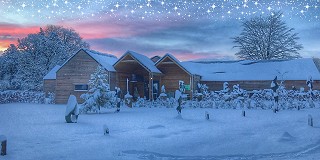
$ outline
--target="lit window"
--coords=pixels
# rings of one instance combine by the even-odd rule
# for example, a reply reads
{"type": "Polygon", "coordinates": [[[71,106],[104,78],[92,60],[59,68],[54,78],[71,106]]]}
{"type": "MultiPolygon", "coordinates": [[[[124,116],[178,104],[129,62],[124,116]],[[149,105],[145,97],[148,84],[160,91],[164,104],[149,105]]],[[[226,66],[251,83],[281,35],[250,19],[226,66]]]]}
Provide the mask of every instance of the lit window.
{"type": "Polygon", "coordinates": [[[88,84],[75,84],[75,91],[87,91],[88,89],[88,84]]]}

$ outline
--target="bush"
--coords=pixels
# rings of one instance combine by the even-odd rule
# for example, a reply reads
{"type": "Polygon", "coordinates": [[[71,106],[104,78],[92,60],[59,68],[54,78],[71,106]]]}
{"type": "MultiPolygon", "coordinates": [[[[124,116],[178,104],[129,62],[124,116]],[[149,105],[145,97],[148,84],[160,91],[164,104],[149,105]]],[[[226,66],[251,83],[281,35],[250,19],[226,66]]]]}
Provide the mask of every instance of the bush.
{"type": "MultiPolygon", "coordinates": [[[[4,91],[0,92],[0,102],[1,104],[8,103],[45,103],[46,99],[45,94],[44,92],[24,91],[16,90],[6,90],[8,91],[4,91]]],[[[53,98],[54,100],[54,95],[50,94],[52,95],[48,99],[53,98]]],[[[53,100],[46,100],[48,101],[53,102],[53,100]]]]}

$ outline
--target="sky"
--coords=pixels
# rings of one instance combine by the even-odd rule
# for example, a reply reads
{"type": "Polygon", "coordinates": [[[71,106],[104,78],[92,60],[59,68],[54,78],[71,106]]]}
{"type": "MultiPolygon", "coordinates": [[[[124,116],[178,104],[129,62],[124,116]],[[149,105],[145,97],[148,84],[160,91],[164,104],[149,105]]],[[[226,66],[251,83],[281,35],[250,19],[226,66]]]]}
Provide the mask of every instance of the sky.
{"type": "Polygon", "coordinates": [[[115,55],[119,58],[126,50],[131,50],[151,57],[157,55],[161,56],[167,53],[171,53],[181,60],[208,59],[218,59],[222,60],[237,59],[234,55],[238,50],[233,48],[234,44],[231,38],[240,35],[242,28],[241,23],[244,21],[256,16],[266,16],[274,12],[281,11],[283,15],[282,19],[286,22],[288,26],[294,28],[300,38],[298,41],[304,48],[300,51],[301,57],[320,57],[320,0],[281,0],[277,1],[271,0],[179,0],[175,1],[169,0],[59,0],[0,0],[0,52],[5,50],[11,43],[16,44],[18,38],[22,38],[30,34],[38,32],[40,27],[48,25],[59,25],[68,28],[72,28],[76,30],[85,41],[89,43],[91,49],[115,55]]]}

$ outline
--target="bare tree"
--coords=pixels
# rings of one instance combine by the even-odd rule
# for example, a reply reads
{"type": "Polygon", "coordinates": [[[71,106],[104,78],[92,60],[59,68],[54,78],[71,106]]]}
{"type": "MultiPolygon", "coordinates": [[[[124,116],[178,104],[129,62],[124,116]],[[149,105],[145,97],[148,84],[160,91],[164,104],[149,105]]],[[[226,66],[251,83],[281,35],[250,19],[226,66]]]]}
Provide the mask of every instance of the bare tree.
{"type": "Polygon", "coordinates": [[[236,44],[233,48],[238,48],[241,50],[235,54],[241,59],[254,60],[261,60],[284,59],[291,59],[300,58],[300,55],[298,51],[302,49],[302,45],[297,43],[297,41],[299,38],[297,33],[293,33],[294,28],[289,28],[284,21],[281,20],[282,14],[281,12],[276,12],[267,17],[255,17],[249,20],[243,22],[242,26],[244,27],[243,30],[239,36],[232,38],[236,44]]]}

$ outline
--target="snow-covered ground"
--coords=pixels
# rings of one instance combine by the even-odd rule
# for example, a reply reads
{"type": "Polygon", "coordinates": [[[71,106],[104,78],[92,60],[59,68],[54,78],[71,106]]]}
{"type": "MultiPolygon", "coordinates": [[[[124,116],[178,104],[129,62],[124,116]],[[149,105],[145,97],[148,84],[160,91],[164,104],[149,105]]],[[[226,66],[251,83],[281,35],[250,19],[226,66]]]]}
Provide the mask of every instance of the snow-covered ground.
{"type": "Polygon", "coordinates": [[[0,156],[0,159],[9,160],[60,159],[58,160],[71,159],[83,160],[92,159],[175,159],[264,159],[318,159],[320,155],[320,109],[291,110],[281,111],[275,115],[271,110],[246,110],[246,117],[241,117],[241,110],[223,109],[182,109],[182,118],[178,117],[175,108],[121,108],[121,113],[113,113],[114,109],[105,109],[102,114],[79,115],[78,123],[71,124],[65,123],[65,105],[17,104],[0,104],[0,135],[4,135],[8,138],[7,156],[0,156]],[[307,125],[308,113],[314,117],[314,128],[307,125]],[[104,136],[103,131],[104,124],[109,127],[110,135],[104,136]],[[205,120],[205,111],[209,112],[210,120],[205,120]]]}

